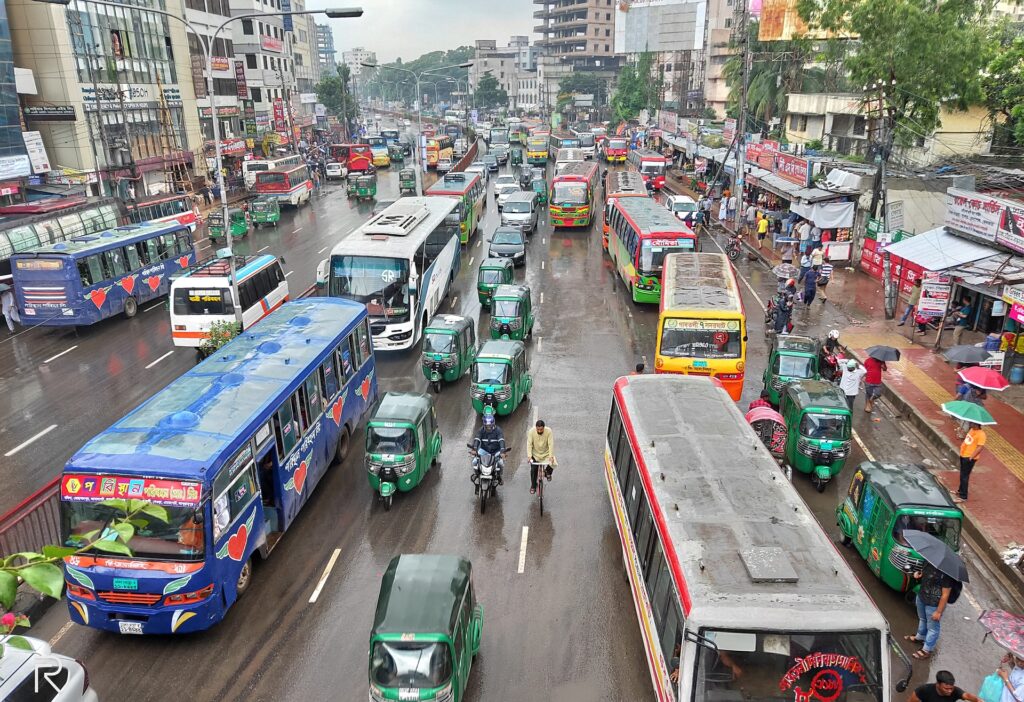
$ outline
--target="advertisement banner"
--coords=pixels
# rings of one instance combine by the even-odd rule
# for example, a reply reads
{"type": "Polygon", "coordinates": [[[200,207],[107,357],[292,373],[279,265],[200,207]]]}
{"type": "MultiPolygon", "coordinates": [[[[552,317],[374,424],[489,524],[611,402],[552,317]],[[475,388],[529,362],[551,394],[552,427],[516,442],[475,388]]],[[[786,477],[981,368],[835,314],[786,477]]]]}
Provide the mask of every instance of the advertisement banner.
{"type": "Polygon", "coordinates": [[[40,132],[36,131],[25,131],[22,134],[26,149],[33,173],[39,174],[48,172],[52,170],[49,161],[48,157],[40,132]]]}
{"type": "Polygon", "coordinates": [[[952,281],[950,275],[925,271],[923,277],[921,295],[918,307],[919,314],[926,316],[941,316],[946,313],[950,297],[952,281]]]}
{"type": "Polygon", "coordinates": [[[751,143],[746,146],[745,154],[746,162],[750,164],[757,164],[763,152],[763,146],[759,143],[751,143]]]}
{"type": "MultiPolygon", "coordinates": [[[[217,106],[216,110],[218,117],[222,118],[239,116],[240,112],[238,106],[217,106]]],[[[210,118],[212,114],[212,107],[201,107],[199,110],[201,118],[210,118]]]]}
{"type": "Polygon", "coordinates": [[[291,0],[281,0],[280,8],[282,12],[287,13],[283,15],[283,28],[285,32],[290,32],[294,31],[293,22],[293,18],[291,14],[287,14],[292,10],[291,0]]]}
{"type": "Polygon", "coordinates": [[[107,499],[137,499],[168,506],[192,507],[199,504],[202,493],[202,483],[193,481],[84,474],[65,474],[61,480],[61,499],[67,501],[99,501],[107,499]]]}
{"type": "Polygon", "coordinates": [[[211,65],[213,70],[218,71],[225,71],[230,70],[230,59],[226,57],[212,56],[211,59],[211,65]]]}
{"type": "Polygon", "coordinates": [[[707,158],[695,158],[694,161],[695,172],[700,173],[705,173],[707,169],[707,158]]]}
{"type": "Polygon", "coordinates": [[[670,134],[675,134],[678,128],[678,117],[677,113],[663,109],[659,111],[659,127],[670,134]]]}
{"type": "Polygon", "coordinates": [[[281,53],[283,50],[283,42],[277,38],[263,35],[260,36],[260,45],[263,50],[277,53],[281,53]]]}
{"type": "Polygon", "coordinates": [[[315,116],[319,118],[326,117],[326,106],[321,103],[316,103],[314,108],[315,116]]]}
{"type": "Polygon", "coordinates": [[[1001,205],[997,198],[972,191],[949,188],[947,192],[946,203],[947,208],[944,222],[945,226],[991,242],[995,241],[1000,221],[1001,205]]]}
{"type": "Polygon", "coordinates": [[[731,142],[735,136],[736,132],[736,128],[737,120],[729,118],[724,121],[723,131],[722,135],[725,142],[731,142]]]}
{"type": "Polygon", "coordinates": [[[202,56],[194,55],[191,58],[191,71],[195,95],[197,99],[203,99],[208,97],[206,80],[204,76],[204,68],[202,56]]]}
{"type": "Polygon", "coordinates": [[[273,104],[273,117],[275,129],[280,132],[285,126],[284,100],[281,98],[275,98],[273,104]]]}
{"type": "Polygon", "coordinates": [[[774,173],[780,177],[802,187],[808,187],[810,180],[810,171],[809,162],[805,159],[780,153],[775,155],[775,162],[774,173]]]}
{"type": "Polygon", "coordinates": [[[244,129],[246,137],[253,138],[257,135],[257,125],[254,104],[253,100],[243,100],[242,105],[244,129]]]}
{"type": "Polygon", "coordinates": [[[245,100],[249,98],[245,72],[245,63],[241,60],[234,61],[236,85],[237,88],[236,93],[238,99],[245,100]]]}
{"type": "Polygon", "coordinates": [[[62,122],[66,121],[73,122],[77,120],[74,106],[46,105],[25,106],[24,111],[25,119],[31,121],[62,122]]]}

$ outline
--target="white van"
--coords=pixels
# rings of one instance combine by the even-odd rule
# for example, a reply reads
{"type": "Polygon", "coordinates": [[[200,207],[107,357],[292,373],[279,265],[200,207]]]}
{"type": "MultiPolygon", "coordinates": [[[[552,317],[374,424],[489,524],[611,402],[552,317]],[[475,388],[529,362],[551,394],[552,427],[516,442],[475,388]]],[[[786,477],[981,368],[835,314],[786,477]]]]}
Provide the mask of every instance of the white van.
{"type": "Polygon", "coordinates": [[[246,330],[289,299],[289,288],[279,260],[270,254],[252,257],[236,256],[236,277],[238,284],[238,296],[231,295],[229,259],[211,259],[189,269],[172,280],[170,294],[170,315],[172,339],[175,346],[198,348],[209,333],[212,323],[236,320],[235,309],[240,306],[242,310],[242,328],[246,330]]]}

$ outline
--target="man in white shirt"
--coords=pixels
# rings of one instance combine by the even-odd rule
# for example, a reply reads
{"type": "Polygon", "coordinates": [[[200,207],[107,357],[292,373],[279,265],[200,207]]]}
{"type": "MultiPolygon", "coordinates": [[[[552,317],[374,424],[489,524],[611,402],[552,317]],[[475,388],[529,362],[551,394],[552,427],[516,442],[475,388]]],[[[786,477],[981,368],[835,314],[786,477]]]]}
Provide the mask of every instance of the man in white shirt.
{"type": "Polygon", "coordinates": [[[859,392],[861,382],[867,371],[861,366],[859,366],[856,360],[850,359],[843,370],[839,385],[846,397],[847,403],[851,411],[853,410],[854,402],[859,392]]]}

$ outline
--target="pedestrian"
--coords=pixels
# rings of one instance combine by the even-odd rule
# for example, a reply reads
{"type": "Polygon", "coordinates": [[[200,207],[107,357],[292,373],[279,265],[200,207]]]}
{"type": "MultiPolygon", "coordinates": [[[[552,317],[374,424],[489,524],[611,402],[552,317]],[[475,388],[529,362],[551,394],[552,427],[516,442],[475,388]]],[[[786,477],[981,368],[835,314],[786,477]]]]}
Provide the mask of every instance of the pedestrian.
{"type": "Polygon", "coordinates": [[[765,388],[760,391],[759,398],[752,401],[748,406],[748,411],[752,410],[759,407],[764,407],[774,409],[770,401],[770,392],[765,388]]]}
{"type": "Polygon", "coordinates": [[[868,372],[853,359],[849,359],[842,373],[839,384],[845,395],[848,406],[851,411],[853,410],[855,399],[859,392],[861,381],[868,372]]]}
{"type": "Polygon", "coordinates": [[[819,275],[817,267],[812,267],[810,271],[805,275],[804,282],[803,300],[805,307],[810,307],[816,295],[817,287],[817,281],[819,275]]]}
{"type": "Polygon", "coordinates": [[[798,229],[800,244],[800,253],[809,253],[810,229],[810,224],[805,220],[799,225],[798,229]]]}
{"type": "Polygon", "coordinates": [[[735,219],[737,206],[737,197],[734,193],[728,197],[727,202],[728,204],[727,208],[728,218],[730,221],[735,219]]]}
{"type": "Polygon", "coordinates": [[[918,629],[915,635],[903,637],[909,642],[921,644],[923,648],[913,654],[914,658],[921,660],[930,658],[938,641],[941,631],[941,620],[956,581],[951,577],[937,569],[926,561],[922,570],[914,573],[913,577],[921,581],[916,600],[918,619],[918,629]]]}
{"type": "Polygon", "coordinates": [[[20,323],[20,318],[18,314],[15,302],[15,297],[11,287],[5,285],[0,295],[0,307],[10,333],[15,333],[15,323],[20,323]]]}
{"type": "Polygon", "coordinates": [[[787,332],[789,322],[795,302],[796,290],[796,281],[792,279],[788,279],[784,290],[778,297],[779,302],[775,320],[774,330],[776,334],[782,334],[787,332]]]}
{"type": "Polygon", "coordinates": [[[810,255],[812,267],[819,269],[823,263],[824,258],[824,254],[823,250],[819,247],[811,248],[811,255],[810,255]]]}
{"type": "Polygon", "coordinates": [[[756,214],[757,210],[754,204],[750,202],[747,207],[744,214],[747,230],[753,229],[756,223],[756,214]]]}
{"type": "Polygon", "coordinates": [[[788,264],[792,264],[795,256],[796,247],[794,242],[790,242],[783,248],[782,255],[782,262],[788,264]]]}
{"type": "Polygon", "coordinates": [[[728,198],[724,197],[720,200],[719,215],[719,220],[723,222],[727,221],[728,217],[728,198]]]}
{"type": "Polygon", "coordinates": [[[951,702],[957,700],[965,700],[969,702],[982,702],[978,697],[955,686],[955,679],[951,671],[941,670],[936,675],[936,683],[924,684],[915,689],[907,702],[951,702]]]}
{"type": "Polygon", "coordinates": [[[971,423],[969,429],[964,437],[960,448],[959,484],[957,493],[954,497],[954,502],[962,503],[967,501],[970,475],[985,446],[987,438],[985,431],[979,424],[971,423]]]}
{"type": "Polygon", "coordinates": [[[811,259],[808,253],[804,252],[801,256],[800,263],[800,273],[798,278],[798,282],[802,282],[807,273],[812,268],[811,259]]]}
{"type": "Polygon", "coordinates": [[[822,231],[816,224],[810,229],[810,248],[815,249],[820,248],[821,245],[822,231]]]}
{"type": "Polygon", "coordinates": [[[914,282],[907,305],[900,320],[896,326],[904,326],[907,320],[910,315],[916,313],[917,308],[920,300],[922,285],[922,278],[917,278],[914,282]]]}
{"type": "Polygon", "coordinates": [[[1024,658],[1008,653],[1002,660],[1000,665],[995,674],[1002,679],[1004,686],[999,702],[1024,702],[1024,658]]]}
{"type": "Polygon", "coordinates": [[[961,302],[960,306],[953,315],[955,321],[955,325],[953,333],[953,345],[960,345],[962,334],[970,324],[970,316],[972,312],[972,308],[969,299],[964,298],[961,302]]]}
{"type": "Polygon", "coordinates": [[[868,357],[864,362],[864,366],[866,370],[865,383],[865,391],[866,397],[865,412],[869,413],[873,412],[874,403],[880,397],[882,388],[882,374],[887,368],[886,363],[872,357],[868,357]]]}
{"type": "Polygon", "coordinates": [[[704,230],[706,221],[706,211],[702,208],[698,208],[698,209],[694,216],[694,229],[699,235],[704,230]]]}
{"type": "Polygon", "coordinates": [[[634,371],[629,375],[640,375],[644,374],[645,370],[645,363],[641,362],[636,363],[634,371]]]}
{"type": "Polygon", "coordinates": [[[830,262],[830,258],[824,255],[823,261],[819,269],[819,275],[817,283],[818,289],[820,291],[821,301],[823,304],[827,302],[826,289],[830,281],[834,271],[834,267],[830,262]]]}
{"type": "Polygon", "coordinates": [[[762,248],[768,232],[769,225],[769,221],[766,215],[762,214],[761,218],[757,223],[757,233],[758,249],[762,248]]]}

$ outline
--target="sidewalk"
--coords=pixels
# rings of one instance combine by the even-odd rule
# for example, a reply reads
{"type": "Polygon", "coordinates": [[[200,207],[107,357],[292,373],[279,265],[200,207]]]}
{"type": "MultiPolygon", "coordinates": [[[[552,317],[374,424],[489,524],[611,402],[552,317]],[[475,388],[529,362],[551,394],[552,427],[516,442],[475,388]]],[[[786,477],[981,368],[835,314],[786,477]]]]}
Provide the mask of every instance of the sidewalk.
{"type": "MultiPolygon", "coordinates": [[[[889,364],[883,378],[885,398],[902,419],[909,421],[947,460],[940,466],[929,466],[950,492],[958,489],[959,441],[954,432],[954,421],[941,411],[941,404],[952,399],[957,378],[955,369],[937,352],[933,351],[935,332],[910,340],[912,324],[897,328],[896,322],[884,319],[882,283],[855,269],[838,266],[828,289],[829,304],[837,307],[848,317],[848,325],[840,330],[841,340],[851,354],[859,359],[866,358],[868,347],[881,344],[895,347],[901,351],[901,361],[889,364]]],[[[986,449],[971,475],[971,496],[969,502],[962,505],[965,513],[965,530],[980,547],[986,549],[993,562],[1004,564],[1003,573],[1021,584],[1024,574],[1016,565],[1024,545],[1024,521],[1017,511],[1024,502],[1024,394],[1021,387],[1012,386],[1003,393],[991,392],[985,406],[999,424],[985,429],[988,439],[986,449]]],[[[771,249],[759,250],[748,242],[748,248],[770,267],[781,261],[771,249]]],[[[679,178],[670,177],[668,184],[673,191],[697,197],[679,178]]],[[[967,334],[963,340],[967,343],[980,343],[982,334],[967,334]]],[[[952,343],[950,331],[943,334],[943,349],[952,343]]]]}

